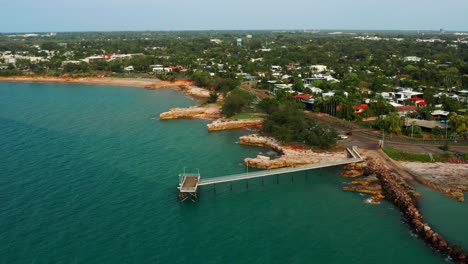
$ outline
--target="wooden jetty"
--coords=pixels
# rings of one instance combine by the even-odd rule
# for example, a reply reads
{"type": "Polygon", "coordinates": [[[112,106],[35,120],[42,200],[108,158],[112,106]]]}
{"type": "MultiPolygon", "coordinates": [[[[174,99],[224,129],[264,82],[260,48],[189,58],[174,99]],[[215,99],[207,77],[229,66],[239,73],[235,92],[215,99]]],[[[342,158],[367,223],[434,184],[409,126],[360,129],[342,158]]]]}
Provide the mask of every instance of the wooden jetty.
{"type": "Polygon", "coordinates": [[[200,180],[200,176],[199,172],[195,174],[196,173],[185,173],[185,170],[184,173],[179,175],[179,197],[181,201],[184,201],[189,198],[192,198],[192,200],[196,200],[198,195],[198,187],[200,180]]]}
{"type": "Polygon", "coordinates": [[[194,200],[197,199],[198,193],[198,187],[201,186],[214,185],[220,183],[232,182],[237,181],[282,174],[309,170],[342,165],[361,162],[363,161],[363,159],[354,146],[351,148],[347,148],[348,158],[331,162],[325,162],[307,165],[275,169],[252,172],[250,172],[207,179],[201,179],[200,174],[198,173],[184,173],[179,175],[179,197],[181,201],[183,201],[190,197],[194,200]]]}

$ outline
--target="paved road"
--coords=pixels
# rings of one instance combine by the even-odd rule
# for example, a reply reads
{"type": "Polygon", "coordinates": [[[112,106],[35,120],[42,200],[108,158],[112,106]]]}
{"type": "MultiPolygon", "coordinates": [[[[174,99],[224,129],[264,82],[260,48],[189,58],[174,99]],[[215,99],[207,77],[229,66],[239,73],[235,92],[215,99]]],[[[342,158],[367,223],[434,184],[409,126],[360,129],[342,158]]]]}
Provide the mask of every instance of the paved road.
{"type": "MultiPolygon", "coordinates": [[[[353,135],[349,136],[348,139],[338,141],[338,145],[344,147],[357,146],[364,149],[373,150],[379,150],[379,139],[373,137],[369,137],[365,136],[360,133],[353,133],[353,135]]],[[[425,153],[442,154],[445,152],[440,149],[438,145],[423,144],[409,143],[405,143],[386,141],[383,143],[387,146],[397,149],[415,153],[425,153]]],[[[341,133],[345,133],[351,131],[361,130],[372,133],[370,131],[363,128],[345,129],[341,126],[334,123],[333,122],[334,117],[326,115],[308,112],[313,116],[318,119],[329,124],[333,127],[337,129],[341,133]]],[[[468,153],[468,146],[449,146],[449,150],[459,152],[468,153]]]]}

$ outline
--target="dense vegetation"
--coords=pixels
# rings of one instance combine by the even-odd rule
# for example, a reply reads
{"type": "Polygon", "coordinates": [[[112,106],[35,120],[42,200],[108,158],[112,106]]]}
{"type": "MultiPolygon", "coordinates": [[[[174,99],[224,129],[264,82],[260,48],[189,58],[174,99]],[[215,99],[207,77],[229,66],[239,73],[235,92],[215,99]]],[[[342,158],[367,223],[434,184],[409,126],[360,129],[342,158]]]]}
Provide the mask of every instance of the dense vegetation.
{"type": "Polygon", "coordinates": [[[256,97],[255,95],[247,91],[237,88],[228,93],[225,99],[224,103],[222,107],[222,112],[225,116],[230,117],[243,111],[247,111],[252,104],[256,97]]]}
{"type": "Polygon", "coordinates": [[[297,90],[301,88],[299,75],[307,77],[306,66],[316,64],[324,64],[333,69],[335,78],[342,80],[338,85],[325,82],[315,84],[326,90],[340,89],[351,93],[357,87],[377,92],[391,90],[392,86],[398,85],[415,88],[419,86],[438,87],[456,87],[468,89],[468,44],[462,43],[452,44],[460,37],[450,34],[442,35],[431,33],[420,35],[414,33],[398,32],[354,33],[354,35],[332,35],[325,33],[256,31],[250,32],[234,31],[216,32],[207,32],[101,32],[79,33],[60,33],[55,36],[22,38],[15,36],[0,35],[0,51],[10,51],[14,54],[24,54],[48,58],[46,62],[32,63],[26,60],[19,61],[7,71],[2,71],[2,75],[19,74],[26,69],[45,74],[70,73],[124,73],[124,67],[131,65],[140,73],[151,72],[151,65],[157,64],[182,66],[187,72],[174,72],[173,77],[193,77],[205,84],[220,83],[219,78],[234,80],[237,73],[242,72],[257,76],[258,72],[266,72],[265,78],[260,78],[265,81],[271,77],[269,70],[272,65],[279,65],[285,68],[289,65],[295,66],[286,71],[297,83],[297,90]],[[97,61],[90,64],[84,63],[63,66],[62,62],[68,60],[79,60],[89,56],[115,54],[139,54],[128,59],[110,61],[97,61]],[[354,37],[370,35],[385,38],[377,41],[358,39],[354,37]],[[418,38],[439,38],[446,42],[416,42],[418,38]],[[417,56],[424,59],[418,62],[401,60],[406,56],[417,56]],[[239,48],[235,43],[237,37],[242,37],[244,43],[239,48]],[[217,76],[208,76],[209,72],[215,73],[217,76]],[[251,34],[253,38],[246,38],[246,34],[251,34]],[[217,39],[221,42],[214,42],[209,40],[217,39]]]}
{"type": "MultiPolygon", "coordinates": [[[[180,79],[189,79],[199,86],[209,88],[212,92],[209,102],[215,102],[221,93],[226,99],[223,109],[224,115],[233,116],[242,112],[254,110],[255,100],[250,94],[237,88],[242,84],[272,91],[275,84],[289,84],[294,91],[313,94],[315,101],[309,110],[322,112],[350,121],[360,122],[371,116],[378,119],[365,125],[391,133],[421,137],[427,132],[433,137],[468,137],[467,126],[467,112],[459,111],[468,108],[466,94],[463,102],[453,97],[459,91],[468,89],[468,36],[436,32],[345,32],[341,34],[332,34],[328,31],[317,33],[297,31],[192,31],[188,32],[100,32],[66,33],[43,36],[0,35],[0,76],[40,74],[40,75],[77,77],[103,75],[117,77],[133,77],[156,78],[167,80],[180,79]],[[449,131],[437,127],[428,132],[415,127],[403,127],[404,121],[379,93],[394,91],[394,87],[406,87],[422,93],[427,105],[405,117],[429,120],[433,119],[431,113],[435,110],[449,111],[449,131]],[[306,85],[305,79],[317,73],[310,66],[316,64],[327,65],[327,74],[340,81],[316,80],[306,85]],[[366,102],[369,106],[361,113],[356,113],[356,106],[366,102]],[[167,68],[171,70],[154,71],[155,66],[167,68]],[[319,88],[322,92],[312,92],[310,85],[319,88]],[[242,45],[236,45],[236,38],[242,38],[242,45]],[[324,97],[326,92],[333,92],[334,96],[324,97]],[[280,71],[273,71],[272,66],[281,67],[280,71]],[[110,55],[128,55],[114,58],[110,55]],[[15,56],[14,64],[10,59],[15,56]],[[126,70],[131,65],[133,70],[126,70]]],[[[274,98],[261,101],[258,106],[270,115],[266,132],[279,135],[284,139],[324,146],[298,130],[312,127],[309,118],[299,114],[303,121],[279,116],[284,111],[288,114],[298,114],[284,104],[288,101],[295,101],[287,94],[280,93],[274,98]],[[293,127],[280,128],[280,120],[287,122],[293,127]]],[[[406,105],[415,104],[406,101],[406,105]]]]}
{"type": "Polygon", "coordinates": [[[287,103],[272,105],[270,100],[268,98],[265,104],[269,104],[268,109],[269,114],[264,123],[262,131],[279,139],[286,142],[297,142],[311,147],[316,146],[326,149],[336,145],[337,135],[335,130],[324,124],[318,122],[308,115],[303,112],[297,104],[291,103],[287,103]]]}

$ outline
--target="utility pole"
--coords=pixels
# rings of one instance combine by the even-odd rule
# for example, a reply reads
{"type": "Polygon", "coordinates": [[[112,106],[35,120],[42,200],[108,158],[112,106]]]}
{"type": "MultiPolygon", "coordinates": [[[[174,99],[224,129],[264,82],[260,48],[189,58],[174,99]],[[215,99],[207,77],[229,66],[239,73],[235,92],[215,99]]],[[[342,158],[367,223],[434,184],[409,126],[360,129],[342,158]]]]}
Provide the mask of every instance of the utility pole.
{"type": "Polygon", "coordinates": [[[383,131],[381,143],[381,147],[383,150],[384,146],[384,136],[385,138],[384,133],[384,129],[383,131]]]}
{"type": "Polygon", "coordinates": [[[448,132],[449,120],[447,120],[446,125],[446,139],[448,139],[448,132]]]}

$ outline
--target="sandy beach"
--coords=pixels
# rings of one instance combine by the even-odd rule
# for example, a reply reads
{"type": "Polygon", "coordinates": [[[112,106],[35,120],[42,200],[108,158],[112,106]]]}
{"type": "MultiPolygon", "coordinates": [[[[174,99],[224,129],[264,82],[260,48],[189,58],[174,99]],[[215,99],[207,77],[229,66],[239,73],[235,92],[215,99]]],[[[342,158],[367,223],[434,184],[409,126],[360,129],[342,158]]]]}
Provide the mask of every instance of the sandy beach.
{"type": "Polygon", "coordinates": [[[22,82],[45,83],[81,84],[82,85],[101,85],[120,86],[141,87],[147,89],[155,89],[170,88],[182,90],[186,94],[195,98],[200,99],[209,98],[209,91],[206,89],[198,87],[193,85],[193,82],[187,80],[167,81],[162,81],[158,79],[140,78],[123,78],[101,77],[86,77],[82,78],[60,77],[34,76],[12,76],[10,77],[0,77],[0,81],[7,82],[22,82]]]}

